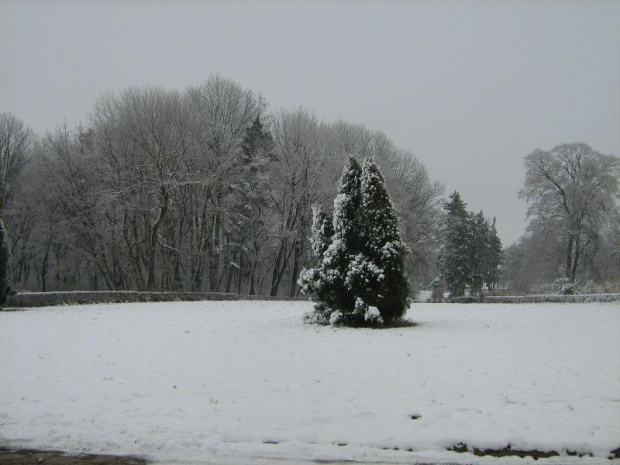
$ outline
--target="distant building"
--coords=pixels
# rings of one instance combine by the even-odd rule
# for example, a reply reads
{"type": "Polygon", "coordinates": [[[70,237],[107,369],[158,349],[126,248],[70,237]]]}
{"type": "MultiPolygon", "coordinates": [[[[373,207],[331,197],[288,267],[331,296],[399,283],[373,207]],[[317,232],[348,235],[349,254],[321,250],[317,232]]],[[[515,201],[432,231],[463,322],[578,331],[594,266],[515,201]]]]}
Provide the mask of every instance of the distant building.
{"type": "Polygon", "coordinates": [[[444,295],[445,286],[443,280],[439,275],[431,282],[431,286],[432,292],[431,299],[432,303],[442,303],[444,300],[443,293],[444,295]]]}

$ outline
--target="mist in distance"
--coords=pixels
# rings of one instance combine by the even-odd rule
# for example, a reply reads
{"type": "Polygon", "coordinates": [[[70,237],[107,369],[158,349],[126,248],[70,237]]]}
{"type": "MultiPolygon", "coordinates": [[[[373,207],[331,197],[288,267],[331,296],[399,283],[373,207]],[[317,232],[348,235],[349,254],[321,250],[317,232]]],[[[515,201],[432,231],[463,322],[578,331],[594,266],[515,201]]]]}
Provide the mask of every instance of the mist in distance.
{"type": "Polygon", "coordinates": [[[523,158],[537,148],[548,150],[563,142],[586,142],[601,153],[620,154],[620,4],[614,2],[137,2],[0,2],[0,111],[10,111],[40,134],[66,122],[70,126],[88,122],[88,115],[100,94],[152,84],[180,90],[203,81],[211,74],[219,74],[265,95],[273,111],[304,106],[322,120],[354,122],[386,133],[397,146],[415,153],[435,179],[444,183],[447,194],[457,189],[473,211],[484,210],[487,216],[496,217],[499,235],[507,246],[524,233],[526,205],[517,195],[525,179],[523,158]]]}

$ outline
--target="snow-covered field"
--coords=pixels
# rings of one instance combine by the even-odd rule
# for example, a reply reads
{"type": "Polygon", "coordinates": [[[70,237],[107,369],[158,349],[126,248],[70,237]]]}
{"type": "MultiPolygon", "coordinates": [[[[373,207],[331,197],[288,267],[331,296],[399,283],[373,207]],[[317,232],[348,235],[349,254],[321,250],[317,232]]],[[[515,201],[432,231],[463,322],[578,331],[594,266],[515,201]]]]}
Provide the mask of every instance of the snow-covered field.
{"type": "Polygon", "coordinates": [[[531,459],[493,459],[445,451],[459,442],[480,448],[503,448],[593,452],[595,458],[564,457],[540,460],[536,463],[601,463],[620,443],[620,305],[614,304],[469,305],[415,304],[408,315],[418,326],[387,330],[341,329],[303,325],[300,316],[312,306],[302,302],[198,302],[186,303],[116,304],[35,309],[22,312],[0,313],[0,445],[143,455],[164,463],[264,463],[281,458],[286,463],[307,460],[345,460],[393,462],[528,463],[531,459]]]}

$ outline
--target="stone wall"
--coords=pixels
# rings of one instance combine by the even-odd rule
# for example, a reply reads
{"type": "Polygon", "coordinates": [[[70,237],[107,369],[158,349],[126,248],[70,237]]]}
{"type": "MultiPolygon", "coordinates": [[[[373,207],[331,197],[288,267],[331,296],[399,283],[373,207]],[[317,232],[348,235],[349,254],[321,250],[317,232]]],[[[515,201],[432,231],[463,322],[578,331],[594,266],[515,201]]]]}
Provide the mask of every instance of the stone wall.
{"type": "Polygon", "coordinates": [[[153,302],[194,301],[254,300],[292,300],[303,301],[308,299],[301,297],[284,297],[254,296],[222,293],[200,292],[150,292],[128,291],[73,291],[71,292],[54,292],[20,293],[10,298],[7,308],[39,307],[49,306],[106,303],[153,302]]]}

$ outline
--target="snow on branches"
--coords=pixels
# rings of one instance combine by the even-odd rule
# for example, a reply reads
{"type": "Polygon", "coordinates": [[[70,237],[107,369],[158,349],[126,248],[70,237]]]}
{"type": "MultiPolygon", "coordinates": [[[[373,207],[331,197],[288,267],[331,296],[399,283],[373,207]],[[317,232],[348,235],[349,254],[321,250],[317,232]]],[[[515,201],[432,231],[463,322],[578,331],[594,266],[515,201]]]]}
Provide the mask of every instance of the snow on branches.
{"type": "Polygon", "coordinates": [[[312,247],[317,260],[316,267],[302,271],[299,282],[303,292],[316,302],[315,311],[305,317],[305,322],[349,326],[387,324],[402,319],[408,307],[409,283],[404,264],[404,257],[408,250],[400,238],[398,220],[379,167],[372,159],[367,159],[362,169],[354,157],[349,157],[343,170],[334,204],[331,228],[320,206],[313,207],[312,247]]]}

